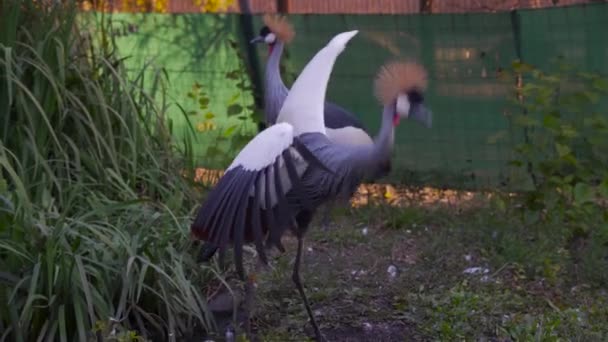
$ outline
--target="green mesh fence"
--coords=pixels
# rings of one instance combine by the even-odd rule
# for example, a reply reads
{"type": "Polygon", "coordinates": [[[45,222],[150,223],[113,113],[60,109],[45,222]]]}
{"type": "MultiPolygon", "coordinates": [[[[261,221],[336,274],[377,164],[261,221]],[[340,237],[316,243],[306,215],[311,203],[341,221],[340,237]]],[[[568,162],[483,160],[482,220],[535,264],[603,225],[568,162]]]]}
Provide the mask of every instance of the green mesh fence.
{"type": "Polygon", "coordinates": [[[125,66],[135,79],[144,66],[149,66],[142,82],[149,88],[153,87],[154,73],[164,70],[163,78],[167,79],[165,103],[160,105],[165,105],[172,130],[178,141],[183,141],[182,137],[187,134],[194,137],[193,149],[199,165],[209,168],[224,168],[236,154],[228,137],[238,133],[248,137],[257,132],[257,126],[251,119],[241,120],[248,108],[254,105],[252,91],[241,90],[238,85],[247,86],[251,83],[246,69],[244,53],[239,15],[213,15],[193,14],[179,15],[157,14],[133,14],[121,13],[108,15],[92,14],[92,20],[84,22],[99,24],[103,19],[110,28],[110,32],[118,47],[120,55],[125,58],[125,66]],[[192,97],[195,83],[200,85],[199,94],[192,97]],[[229,115],[228,108],[238,109],[229,115]]]}
{"type": "MultiPolygon", "coordinates": [[[[405,57],[417,59],[428,69],[430,78],[427,102],[434,113],[433,129],[425,129],[413,122],[404,122],[398,127],[394,157],[394,169],[388,181],[405,184],[426,184],[438,187],[481,189],[517,187],[511,180],[516,176],[507,164],[520,134],[510,129],[505,113],[510,85],[498,79],[497,72],[510,66],[512,61],[518,58],[541,67],[548,67],[551,59],[561,55],[584,70],[608,74],[608,4],[490,14],[388,15],[289,15],[297,33],[295,39],[287,48],[283,61],[285,67],[284,80],[289,85],[306,62],[336,33],[357,28],[360,32],[336,63],[328,89],[328,99],[349,109],[362,119],[372,133],[379,128],[381,108],[372,94],[373,78],[381,65],[391,59],[405,57]],[[511,131],[510,139],[490,143],[495,134],[504,130],[511,131]]],[[[195,80],[212,88],[213,109],[222,125],[230,125],[224,103],[232,97],[236,81],[225,78],[225,73],[239,63],[235,52],[226,45],[227,38],[240,39],[240,48],[245,52],[237,15],[114,15],[130,22],[141,22],[139,33],[119,38],[122,54],[135,56],[127,61],[134,69],[152,57],[167,68],[172,83],[170,91],[174,99],[189,110],[194,106],[186,95],[195,80]]],[[[198,148],[200,164],[207,167],[223,166],[206,158],[204,152],[210,141],[209,132],[201,132],[198,148]]],[[[185,124],[174,107],[170,112],[178,135],[185,124]]],[[[263,72],[267,49],[258,46],[259,59],[258,72],[263,72]]],[[[242,94],[239,100],[244,106],[252,103],[252,94],[242,94]]],[[[254,17],[255,32],[262,26],[260,17],[254,17]]],[[[200,114],[190,117],[195,124],[205,119],[200,114]]]]}

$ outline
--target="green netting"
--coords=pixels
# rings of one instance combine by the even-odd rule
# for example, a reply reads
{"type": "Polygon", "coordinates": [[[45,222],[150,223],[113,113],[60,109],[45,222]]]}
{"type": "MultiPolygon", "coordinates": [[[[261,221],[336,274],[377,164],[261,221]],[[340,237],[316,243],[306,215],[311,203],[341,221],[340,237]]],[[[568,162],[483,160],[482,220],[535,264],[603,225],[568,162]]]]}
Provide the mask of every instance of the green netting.
{"type": "MultiPolygon", "coordinates": [[[[232,127],[252,134],[256,133],[256,126],[252,120],[240,120],[234,116],[227,116],[227,109],[230,104],[237,104],[244,108],[253,104],[252,92],[240,91],[236,84],[242,80],[229,78],[226,74],[239,69],[239,63],[247,63],[243,58],[239,59],[236,50],[230,46],[232,41],[238,43],[242,39],[238,15],[210,15],[196,14],[178,15],[156,14],[133,14],[120,13],[104,16],[96,14],[97,24],[102,20],[108,22],[121,56],[125,58],[126,68],[135,78],[144,66],[150,66],[143,82],[151,87],[152,73],[158,72],[159,68],[163,68],[168,79],[166,96],[167,114],[171,121],[172,129],[178,141],[182,141],[181,137],[194,128],[196,139],[193,144],[198,164],[211,168],[222,168],[234,156],[228,143],[219,140],[225,131],[232,127]],[[200,84],[206,93],[209,100],[207,109],[201,110],[198,102],[199,98],[193,98],[188,95],[195,83],[200,84]],[[210,121],[217,126],[212,130],[206,130],[201,124],[210,121]],[[210,148],[215,150],[219,149],[219,154],[207,152],[210,148]],[[213,114],[213,119],[209,120],[209,113],[213,114]]],[[[246,84],[251,83],[246,72],[241,75],[246,84]]]]}
{"type": "MultiPolygon", "coordinates": [[[[356,113],[373,133],[378,129],[381,110],[372,93],[373,77],[383,63],[397,57],[410,57],[421,61],[429,71],[430,79],[427,102],[434,112],[434,127],[429,130],[407,121],[398,128],[394,158],[394,170],[389,180],[397,183],[420,184],[456,188],[481,188],[514,187],[508,180],[515,176],[507,164],[518,136],[517,132],[511,132],[511,138],[492,144],[488,142],[496,133],[509,128],[505,113],[509,85],[497,79],[497,71],[509,67],[512,61],[518,58],[541,67],[548,67],[552,58],[562,56],[582,69],[606,74],[608,70],[608,40],[604,36],[608,30],[608,4],[591,5],[490,14],[386,15],[289,15],[297,33],[296,38],[288,47],[284,59],[286,83],[290,84],[306,62],[335,34],[341,31],[356,29],[361,31],[336,63],[328,91],[328,98],[356,113]]],[[[139,33],[119,39],[122,54],[135,56],[127,62],[135,69],[146,60],[154,57],[168,69],[172,84],[171,93],[175,101],[188,105],[186,94],[194,80],[209,86],[218,99],[213,110],[224,117],[222,104],[232,96],[235,82],[225,79],[224,73],[238,63],[236,54],[226,47],[226,39],[240,37],[238,15],[201,15],[114,15],[130,22],[142,21],[139,33]]],[[[215,167],[202,156],[209,133],[199,133],[203,139],[199,147],[201,165],[215,167]]],[[[259,46],[259,71],[263,71],[267,50],[259,46]]],[[[243,94],[242,102],[249,105],[252,101],[251,94],[243,94]]],[[[261,27],[261,17],[254,17],[255,32],[261,27]]],[[[175,126],[183,125],[174,107],[175,126]]],[[[195,123],[201,117],[191,117],[195,123]]]]}

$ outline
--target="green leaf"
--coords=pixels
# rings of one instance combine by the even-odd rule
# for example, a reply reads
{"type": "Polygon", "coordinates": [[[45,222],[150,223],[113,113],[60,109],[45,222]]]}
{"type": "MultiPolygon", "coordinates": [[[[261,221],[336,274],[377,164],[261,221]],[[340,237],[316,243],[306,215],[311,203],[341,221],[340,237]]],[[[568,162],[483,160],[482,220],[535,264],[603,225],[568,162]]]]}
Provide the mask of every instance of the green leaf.
{"type": "Polygon", "coordinates": [[[560,83],[560,79],[558,76],[550,75],[543,75],[542,78],[542,80],[547,82],[549,83],[556,84],[560,83]]]}
{"type": "Polygon", "coordinates": [[[585,118],[583,121],[583,125],[586,126],[590,126],[596,129],[603,129],[608,127],[608,122],[605,118],[600,116],[597,114],[590,118],[585,118]]]}
{"type": "Polygon", "coordinates": [[[234,105],[230,105],[227,110],[227,115],[230,116],[236,115],[241,113],[243,111],[243,107],[241,105],[237,104],[232,104],[234,105]]]}
{"type": "Polygon", "coordinates": [[[551,114],[546,114],[543,119],[543,126],[549,128],[554,129],[558,129],[560,120],[555,116],[551,114]]]}
{"type": "Polygon", "coordinates": [[[582,78],[588,80],[590,80],[596,78],[596,75],[590,73],[584,72],[578,72],[577,75],[582,78]]]}
{"type": "Polygon", "coordinates": [[[237,80],[239,77],[239,72],[238,70],[234,70],[226,73],[226,78],[233,80],[237,80]]]}
{"type": "Polygon", "coordinates": [[[207,112],[205,115],[205,119],[210,120],[216,117],[215,116],[212,112],[207,112]]]}
{"type": "Polygon", "coordinates": [[[490,135],[487,139],[487,143],[490,144],[495,144],[499,141],[504,139],[507,135],[508,134],[506,130],[502,130],[490,135]]]}
{"type": "Polygon", "coordinates": [[[566,104],[569,104],[570,106],[577,107],[583,107],[589,104],[590,100],[590,97],[584,92],[577,92],[565,98],[566,104]]]}
{"type": "Polygon", "coordinates": [[[513,68],[515,72],[522,73],[523,73],[529,72],[535,69],[529,64],[519,61],[516,61],[512,63],[512,68],[513,68]]]}
{"type": "Polygon", "coordinates": [[[562,157],[562,158],[564,161],[573,165],[576,165],[578,162],[576,158],[571,154],[568,154],[562,157]]]}
{"type": "Polygon", "coordinates": [[[596,78],[592,83],[592,87],[596,89],[601,91],[608,92],[608,80],[604,78],[596,78]]]}
{"type": "Polygon", "coordinates": [[[213,157],[224,154],[224,151],[215,146],[209,146],[206,151],[207,156],[213,157]]]}
{"type": "Polygon", "coordinates": [[[571,153],[571,150],[569,146],[563,145],[559,143],[555,143],[556,150],[560,158],[562,158],[567,155],[571,153]]]}
{"type": "Polygon", "coordinates": [[[608,178],[607,176],[598,187],[599,193],[603,198],[608,198],[608,178]]]}
{"type": "Polygon", "coordinates": [[[228,43],[230,47],[235,49],[238,48],[238,44],[235,40],[231,39],[228,39],[228,43]]]}
{"type": "Polygon", "coordinates": [[[588,101],[594,104],[598,102],[600,98],[600,95],[594,92],[590,91],[585,91],[581,94],[584,96],[588,99],[588,101]]]}
{"type": "Polygon", "coordinates": [[[575,127],[569,124],[562,124],[561,127],[561,133],[564,137],[569,138],[573,138],[578,136],[578,132],[575,127]]]}
{"type": "Polygon", "coordinates": [[[519,160],[511,160],[513,161],[509,161],[508,164],[515,167],[521,167],[523,166],[523,162],[519,160]]]}
{"type": "Polygon", "coordinates": [[[522,126],[527,127],[535,126],[539,126],[539,124],[538,120],[534,119],[527,115],[519,115],[515,117],[515,123],[522,126]]]}
{"type": "Polygon", "coordinates": [[[578,204],[583,204],[592,201],[594,197],[594,193],[592,188],[587,184],[585,183],[580,182],[575,185],[575,186],[573,190],[573,194],[575,202],[578,204]]]}
{"type": "Polygon", "coordinates": [[[230,105],[234,104],[241,96],[241,94],[240,93],[236,93],[228,100],[227,104],[230,105]]]}
{"type": "Polygon", "coordinates": [[[228,137],[232,135],[236,129],[237,127],[237,125],[232,125],[225,130],[223,134],[226,137],[228,137]]]}
{"type": "Polygon", "coordinates": [[[206,109],[208,106],[210,101],[209,98],[205,97],[201,97],[198,101],[201,109],[206,109]]]}

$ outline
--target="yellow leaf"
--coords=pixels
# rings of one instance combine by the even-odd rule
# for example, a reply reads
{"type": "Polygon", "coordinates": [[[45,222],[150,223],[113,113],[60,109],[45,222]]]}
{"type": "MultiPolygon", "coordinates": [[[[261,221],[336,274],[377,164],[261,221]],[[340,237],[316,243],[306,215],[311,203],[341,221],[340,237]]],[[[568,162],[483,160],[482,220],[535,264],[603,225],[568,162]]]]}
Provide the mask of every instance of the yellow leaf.
{"type": "Polygon", "coordinates": [[[393,188],[390,186],[386,186],[386,189],[384,195],[385,198],[390,200],[391,199],[395,197],[395,195],[394,188],[393,188]]]}

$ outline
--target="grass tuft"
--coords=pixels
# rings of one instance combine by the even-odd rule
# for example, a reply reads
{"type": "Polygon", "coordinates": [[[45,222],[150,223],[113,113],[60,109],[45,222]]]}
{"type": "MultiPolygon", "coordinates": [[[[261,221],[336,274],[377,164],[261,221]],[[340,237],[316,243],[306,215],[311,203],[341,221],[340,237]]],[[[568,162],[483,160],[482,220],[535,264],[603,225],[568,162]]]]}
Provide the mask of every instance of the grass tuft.
{"type": "Polygon", "coordinates": [[[145,337],[169,341],[181,340],[203,329],[213,329],[213,322],[206,307],[205,284],[211,280],[213,272],[197,265],[190,255],[189,219],[199,197],[190,181],[182,177],[182,170],[191,163],[175,146],[165,122],[164,109],[154,100],[167,84],[162,72],[149,73],[147,69],[129,80],[101,22],[101,30],[95,32],[83,31],[74,2],[50,3],[31,1],[1,2],[0,11],[8,18],[0,23],[0,125],[0,316],[1,340],[25,341],[36,340],[80,340],[145,337]],[[142,88],[144,74],[155,78],[153,90],[142,88]]]}

